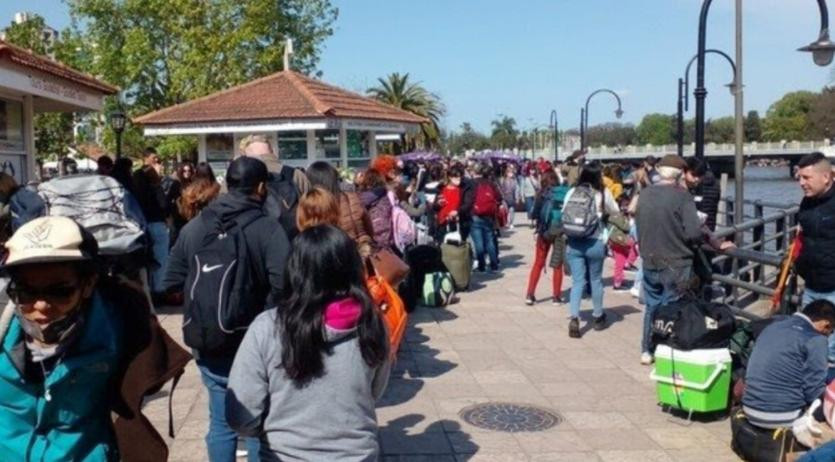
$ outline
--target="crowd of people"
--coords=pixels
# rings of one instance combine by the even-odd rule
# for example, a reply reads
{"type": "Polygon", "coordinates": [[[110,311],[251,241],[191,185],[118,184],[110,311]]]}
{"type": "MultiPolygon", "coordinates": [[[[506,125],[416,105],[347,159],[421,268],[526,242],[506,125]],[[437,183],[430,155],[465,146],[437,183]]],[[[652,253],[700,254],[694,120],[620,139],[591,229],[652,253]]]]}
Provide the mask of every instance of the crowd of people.
{"type": "MultiPolygon", "coordinates": [[[[125,332],[135,322],[153,324],[151,310],[167,305],[184,305],[183,337],[196,362],[208,396],[210,423],[206,441],[210,461],[235,461],[242,440],[249,460],[372,460],[380,456],[374,404],[384,391],[396,352],[379,301],[368,287],[376,256],[384,252],[407,261],[416,248],[456,241],[471,243],[475,251],[467,263],[471,271],[498,274],[503,270],[499,242],[503,235],[525,224],[533,229],[532,261],[523,303],[537,304],[536,288],[546,265],[552,269],[550,302],[568,306],[568,336],[579,339],[582,299],[591,297],[593,330],[606,329],[603,269],[606,258],[614,259],[613,290],[631,293],[645,305],[639,362],[652,365],[654,348],[650,325],[656,310],[710,283],[698,269],[705,244],[721,253],[735,244],[713,238],[720,193],[716,179],[703,160],[672,155],[603,166],[577,151],[564,162],[529,160],[520,162],[446,159],[430,162],[405,162],[389,154],[376,157],[367,169],[348,176],[323,160],[302,169],[285,166],[265,137],[248,136],[220,179],[207,164],[180,163],[174,172],[165,176],[159,155],[149,147],[136,170],[129,159],[99,159],[99,173],[115,179],[142,211],[148,239],[147,278],[129,287],[103,269],[95,237],[67,217],[46,216],[13,226],[7,206],[0,218],[6,252],[3,268],[8,277],[9,305],[0,317],[4,354],[0,362],[0,458],[11,460],[129,460],[135,447],[123,444],[111,429],[111,411],[124,415],[109,385],[122,383],[142,355],[125,332]],[[144,288],[149,296],[146,317],[133,318],[116,309],[129,292],[139,299],[144,288]],[[573,278],[567,300],[563,298],[563,274],[573,278]]],[[[798,217],[803,245],[796,265],[806,284],[801,313],[773,322],[760,335],[748,366],[742,412],[749,425],[765,430],[795,425],[797,433],[814,430],[810,408],[834,375],[826,366],[835,362],[835,336],[825,341],[835,328],[834,263],[835,235],[831,164],[818,153],[800,161],[798,176],[805,195],[798,217]]],[[[190,356],[163,342],[167,360],[158,368],[161,378],[170,379],[190,356]]],[[[0,195],[6,203],[21,189],[0,175],[0,195]]],[[[389,282],[411,308],[415,297],[399,280],[389,282]]]]}

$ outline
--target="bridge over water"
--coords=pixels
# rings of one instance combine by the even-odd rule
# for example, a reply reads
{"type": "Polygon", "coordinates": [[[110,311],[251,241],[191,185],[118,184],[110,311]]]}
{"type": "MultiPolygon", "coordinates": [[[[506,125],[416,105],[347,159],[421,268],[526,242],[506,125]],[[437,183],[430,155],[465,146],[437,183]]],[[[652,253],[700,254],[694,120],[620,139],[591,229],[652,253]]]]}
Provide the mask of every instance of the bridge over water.
{"type": "MultiPolygon", "coordinates": [[[[792,169],[803,155],[818,151],[822,152],[829,157],[835,157],[835,148],[829,139],[819,141],[799,141],[755,142],[745,144],[743,150],[746,160],[763,159],[777,159],[786,161],[792,169]]],[[[676,153],[677,149],[676,145],[645,145],[639,146],[629,145],[621,147],[602,146],[588,148],[587,160],[597,160],[605,162],[611,162],[627,160],[639,160],[651,155],[659,158],[667,154],[676,153]]],[[[705,156],[715,172],[733,174],[734,158],[734,144],[726,144],[708,143],[705,147],[705,156]]],[[[693,156],[695,149],[695,144],[691,144],[684,147],[684,156],[693,156]]]]}

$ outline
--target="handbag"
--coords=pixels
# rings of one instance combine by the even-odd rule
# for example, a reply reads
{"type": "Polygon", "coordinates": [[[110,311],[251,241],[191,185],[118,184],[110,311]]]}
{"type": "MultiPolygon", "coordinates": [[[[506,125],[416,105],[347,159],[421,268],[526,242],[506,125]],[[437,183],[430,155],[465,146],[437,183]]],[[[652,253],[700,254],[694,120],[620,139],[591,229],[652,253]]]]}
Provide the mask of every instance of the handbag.
{"type": "Polygon", "coordinates": [[[653,315],[651,330],[654,344],[663,343],[675,349],[682,350],[728,348],[735,329],[735,320],[733,312],[727,305],[704,301],[694,298],[689,299],[685,298],[657,308],[653,315]]]}
{"type": "Polygon", "coordinates": [[[397,287],[405,279],[409,272],[410,268],[404,261],[388,248],[383,248],[376,251],[370,255],[369,260],[375,274],[381,277],[393,287],[397,287]]]}
{"type": "Polygon", "coordinates": [[[379,308],[387,328],[390,347],[391,358],[395,358],[400,345],[405,334],[408,320],[408,314],[402,300],[390,284],[384,279],[378,276],[369,276],[366,282],[369,293],[375,305],[379,308]]]}

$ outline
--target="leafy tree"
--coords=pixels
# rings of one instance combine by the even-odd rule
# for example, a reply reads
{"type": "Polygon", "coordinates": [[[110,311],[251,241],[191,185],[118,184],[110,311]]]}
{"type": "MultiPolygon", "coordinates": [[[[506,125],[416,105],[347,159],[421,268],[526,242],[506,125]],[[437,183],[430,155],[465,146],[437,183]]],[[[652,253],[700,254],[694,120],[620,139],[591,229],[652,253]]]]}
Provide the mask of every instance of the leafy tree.
{"type": "Polygon", "coordinates": [[[491,123],[492,128],[490,140],[493,147],[501,149],[512,149],[518,146],[519,136],[519,132],[516,127],[516,122],[514,118],[500,114],[498,119],[493,120],[491,123]]]}
{"type": "Polygon", "coordinates": [[[453,155],[457,155],[469,150],[484,150],[490,148],[490,142],[487,136],[473,129],[469,122],[463,122],[460,128],[460,132],[449,132],[445,138],[445,146],[453,155]]]}
{"type": "Polygon", "coordinates": [[[705,134],[705,141],[708,143],[730,143],[734,141],[735,137],[735,121],[734,117],[720,117],[722,118],[713,119],[706,121],[705,134]]]}
{"type": "Polygon", "coordinates": [[[411,82],[408,74],[393,73],[384,78],[378,78],[378,85],[367,90],[368,94],[377,100],[428,119],[429,122],[421,124],[421,133],[416,137],[407,137],[406,142],[410,149],[414,149],[415,145],[419,144],[426,148],[431,148],[439,145],[441,141],[441,135],[439,127],[440,120],[445,112],[445,108],[439,97],[426,89],[419,82],[411,82]]]}
{"type": "MultiPolygon", "coordinates": [[[[587,140],[589,146],[598,146],[602,145],[611,146],[622,146],[635,144],[637,138],[635,127],[631,124],[626,124],[615,122],[611,122],[589,127],[586,132],[587,140]]],[[[566,135],[572,134],[572,131],[566,131],[566,135]]]]}
{"type": "Polygon", "coordinates": [[[675,116],[657,113],[645,115],[636,129],[637,139],[638,143],[643,144],[663,145],[674,144],[676,140],[675,135],[675,126],[676,120],[675,116]]]}
{"type": "Polygon", "coordinates": [[[748,142],[755,142],[760,141],[762,134],[762,123],[758,111],[754,110],[749,111],[744,121],[744,130],[745,140],[748,142]]]}
{"type": "Polygon", "coordinates": [[[825,87],[815,100],[809,114],[809,119],[811,127],[812,135],[817,138],[826,138],[831,139],[835,134],[835,87],[825,87]]]}
{"type": "MultiPolygon", "coordinates": [[[[64,40],[72,44],[73,60],[79,68],[121,88],[122,101],[131,117],[192,99],[282,70],[285,38],[294,39],[293,68],[304,73],[314,73],[323,41],[333,33],[332,25],[339,12],[328,0],[250,0],[243,2],[235,0],[216,0],[205,2],[190,0],[66,0],[72,20],[72,29],[64,33],[64,40]]],[[[129,124],[123,135],[126,153],[140,149],[143,141],[139,128],[129,124]]],[[[113,133],[105,126],[105,144],[112,148],[113,133]]],[[[166,139],[154,139],[153,144],[168,143],[166,139]]]]}
{"type": "Polygon", "coordinates": [[[810,127],[809,114],[816,98],[816,94],[808,91],[799,91],[786,94],[778,101],[771,105],[767,112],[763,127],[763,139],[770,141],[791,140],[803,140],[808,138],[811,133],[810,127]]]}

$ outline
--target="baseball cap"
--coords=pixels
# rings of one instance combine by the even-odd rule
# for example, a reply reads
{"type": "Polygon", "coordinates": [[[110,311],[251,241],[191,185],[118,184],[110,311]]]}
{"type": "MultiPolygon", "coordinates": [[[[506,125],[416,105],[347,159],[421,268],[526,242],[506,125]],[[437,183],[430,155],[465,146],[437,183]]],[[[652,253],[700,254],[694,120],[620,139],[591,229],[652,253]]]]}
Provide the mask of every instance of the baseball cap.
{"type": "Polygon", "coordinates": [[[95,258],[98,252],[98,246],[94,237],[86,230],[70,218],[58,216],[48,216],[34,219],[21,226],[5,244],[6,254],[2,267],[6,268],[34,263],[44,263],[78,261],[89,260],[95,258]]]}
{"type": "Polygon", "coordinates": [[[251,190],[259,184],[268,181],[269,175],[266,165],[262,161],[252,157],[242,156],[233,160],[230,164],[226,174],[226,181],[227,185],[230,190],[251,190]]]}
{"type": "Polygon", "coordinates": [[[670,167],[678,169],[683,170],[687,168],[687,164],[685,160],[681,157],[677,155],[673,154],[669,154],[664,156],[661,160],[656,166],[659,167],[670,167]]]}

